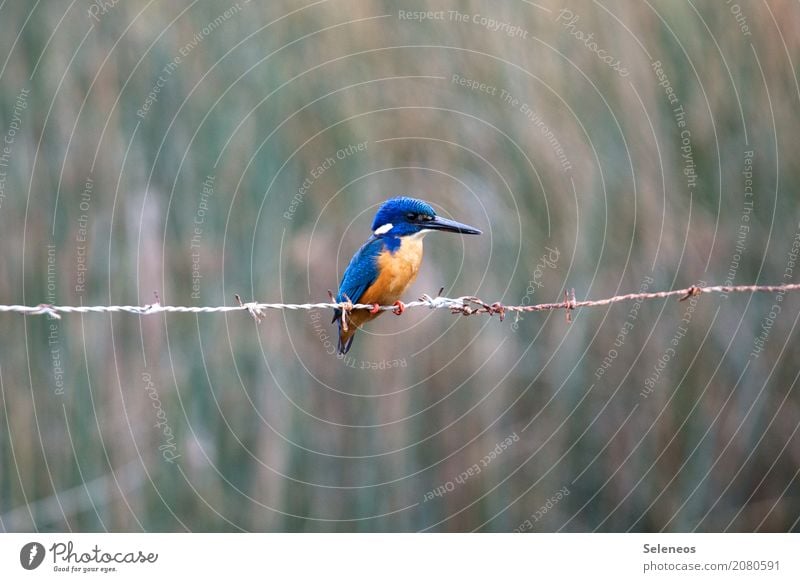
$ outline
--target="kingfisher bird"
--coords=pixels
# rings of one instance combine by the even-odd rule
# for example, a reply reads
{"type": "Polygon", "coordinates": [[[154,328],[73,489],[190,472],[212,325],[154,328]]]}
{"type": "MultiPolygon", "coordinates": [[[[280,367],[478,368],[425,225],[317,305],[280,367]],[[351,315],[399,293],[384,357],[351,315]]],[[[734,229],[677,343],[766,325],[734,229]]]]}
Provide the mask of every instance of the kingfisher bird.
{"type": "Polygon", "coordinates": [[[365,323],[379,316],[383,312],[377,309],[382,305],[396,305],[396,313],[402,313],[404,306],[400,298],[417,276],[423,253],[423,237],[429,232],[436,230],[466,234],[481,234],[480,230],[458,222],[437,216],[432,206],[423,200],[403,196],[392,198],[383,203],[376,214],[372,226],[373,233],[354,255],[345,271],[335,301],[375,305],[373,310],[355,310],[346,315],[346,326],[343,322],[342,309],[335,309],[333,322],[338,322],[339,328],[338,352],[345,355],[351,347],[355,332],[365,323]]]}

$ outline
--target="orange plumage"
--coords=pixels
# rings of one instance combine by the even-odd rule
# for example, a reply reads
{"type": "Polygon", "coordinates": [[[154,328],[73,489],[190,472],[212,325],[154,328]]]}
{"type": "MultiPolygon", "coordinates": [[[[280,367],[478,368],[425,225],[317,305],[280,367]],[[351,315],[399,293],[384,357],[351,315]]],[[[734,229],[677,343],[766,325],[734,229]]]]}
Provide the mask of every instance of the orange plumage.
{"type": "MultiPolygon", "coordinates": [[[[398,301],[415,279],[420,267],[423,255],[423,249],[422,238],[425,233],[420,233],[415,236],[404,237],[398,249],[393,253],[386,249],[377,257],[378,271],[379,275],[373,284],[369,286],[358,300],[358,303],[386,305],[391,305],[398,301]]],[[[341,343],[345,346],[354,333],[365,323],[379,316],[382,312],[372,313],[365,310],[357,310],[350,313],[348,320],[348,329],[340,331],[341,343]]]]}

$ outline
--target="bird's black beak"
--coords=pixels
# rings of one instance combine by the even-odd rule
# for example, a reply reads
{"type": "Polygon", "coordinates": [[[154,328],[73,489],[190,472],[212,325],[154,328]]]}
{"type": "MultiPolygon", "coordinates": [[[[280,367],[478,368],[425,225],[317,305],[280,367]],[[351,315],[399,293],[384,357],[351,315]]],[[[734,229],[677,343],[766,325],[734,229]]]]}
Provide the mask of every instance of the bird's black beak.
{"type": "Polygon", "coordinates": [[[422,223],[423,228],[464,234],[474,234],[472,235],[483,234],[480,230],[464,224],[438,216],[435,216],[432,220],[426,221],[422,223]]]}

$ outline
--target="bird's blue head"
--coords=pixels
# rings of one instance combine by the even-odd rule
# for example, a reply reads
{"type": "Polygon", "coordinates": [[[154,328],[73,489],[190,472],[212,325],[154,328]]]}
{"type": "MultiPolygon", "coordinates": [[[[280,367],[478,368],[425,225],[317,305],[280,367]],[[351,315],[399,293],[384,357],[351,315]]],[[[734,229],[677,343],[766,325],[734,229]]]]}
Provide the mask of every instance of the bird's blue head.
{"type": "Polygon", "coordinates": [[[481,234],[480,230],[458,222],[437,216],[432,206],[424,201],[408,197],[395,197],[384,202],[378,211],[373,222],[372,229],[376,236],[401,237],[434,230],[438,230],[466,234],[481,234]]]}

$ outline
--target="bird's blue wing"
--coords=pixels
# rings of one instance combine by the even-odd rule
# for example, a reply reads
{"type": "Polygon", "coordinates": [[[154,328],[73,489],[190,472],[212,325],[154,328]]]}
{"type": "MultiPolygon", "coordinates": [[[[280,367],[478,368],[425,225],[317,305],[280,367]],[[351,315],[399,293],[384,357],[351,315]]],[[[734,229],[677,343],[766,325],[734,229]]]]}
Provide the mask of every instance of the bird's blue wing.
{"type": "MultiPolygon", "coordinates": [[[[375,281],[379,276],[377,258],[386,246],[381,238],[373,236],[368,239],[352,258],[342,278],[336,298],[337,302],[343,302],[349,300],[357,304],[365,292],[375,281]]],[[[335,309],[332,323],[336,322],[340,327],[339,340],[339,354],[347,354],[355,335],[351,335],[347,341],[342,334],[341,309],[335,309]]]]}
{"type": "Polygon", "coordinates": [[[384,248],[384,242],[381,238],[371,237],[354,255],[344,274],[336,297],[339,302],[346,301],[348,297],[353,303],[357,303],[366,290],[378,277],[377,257],[384,248]]]}

